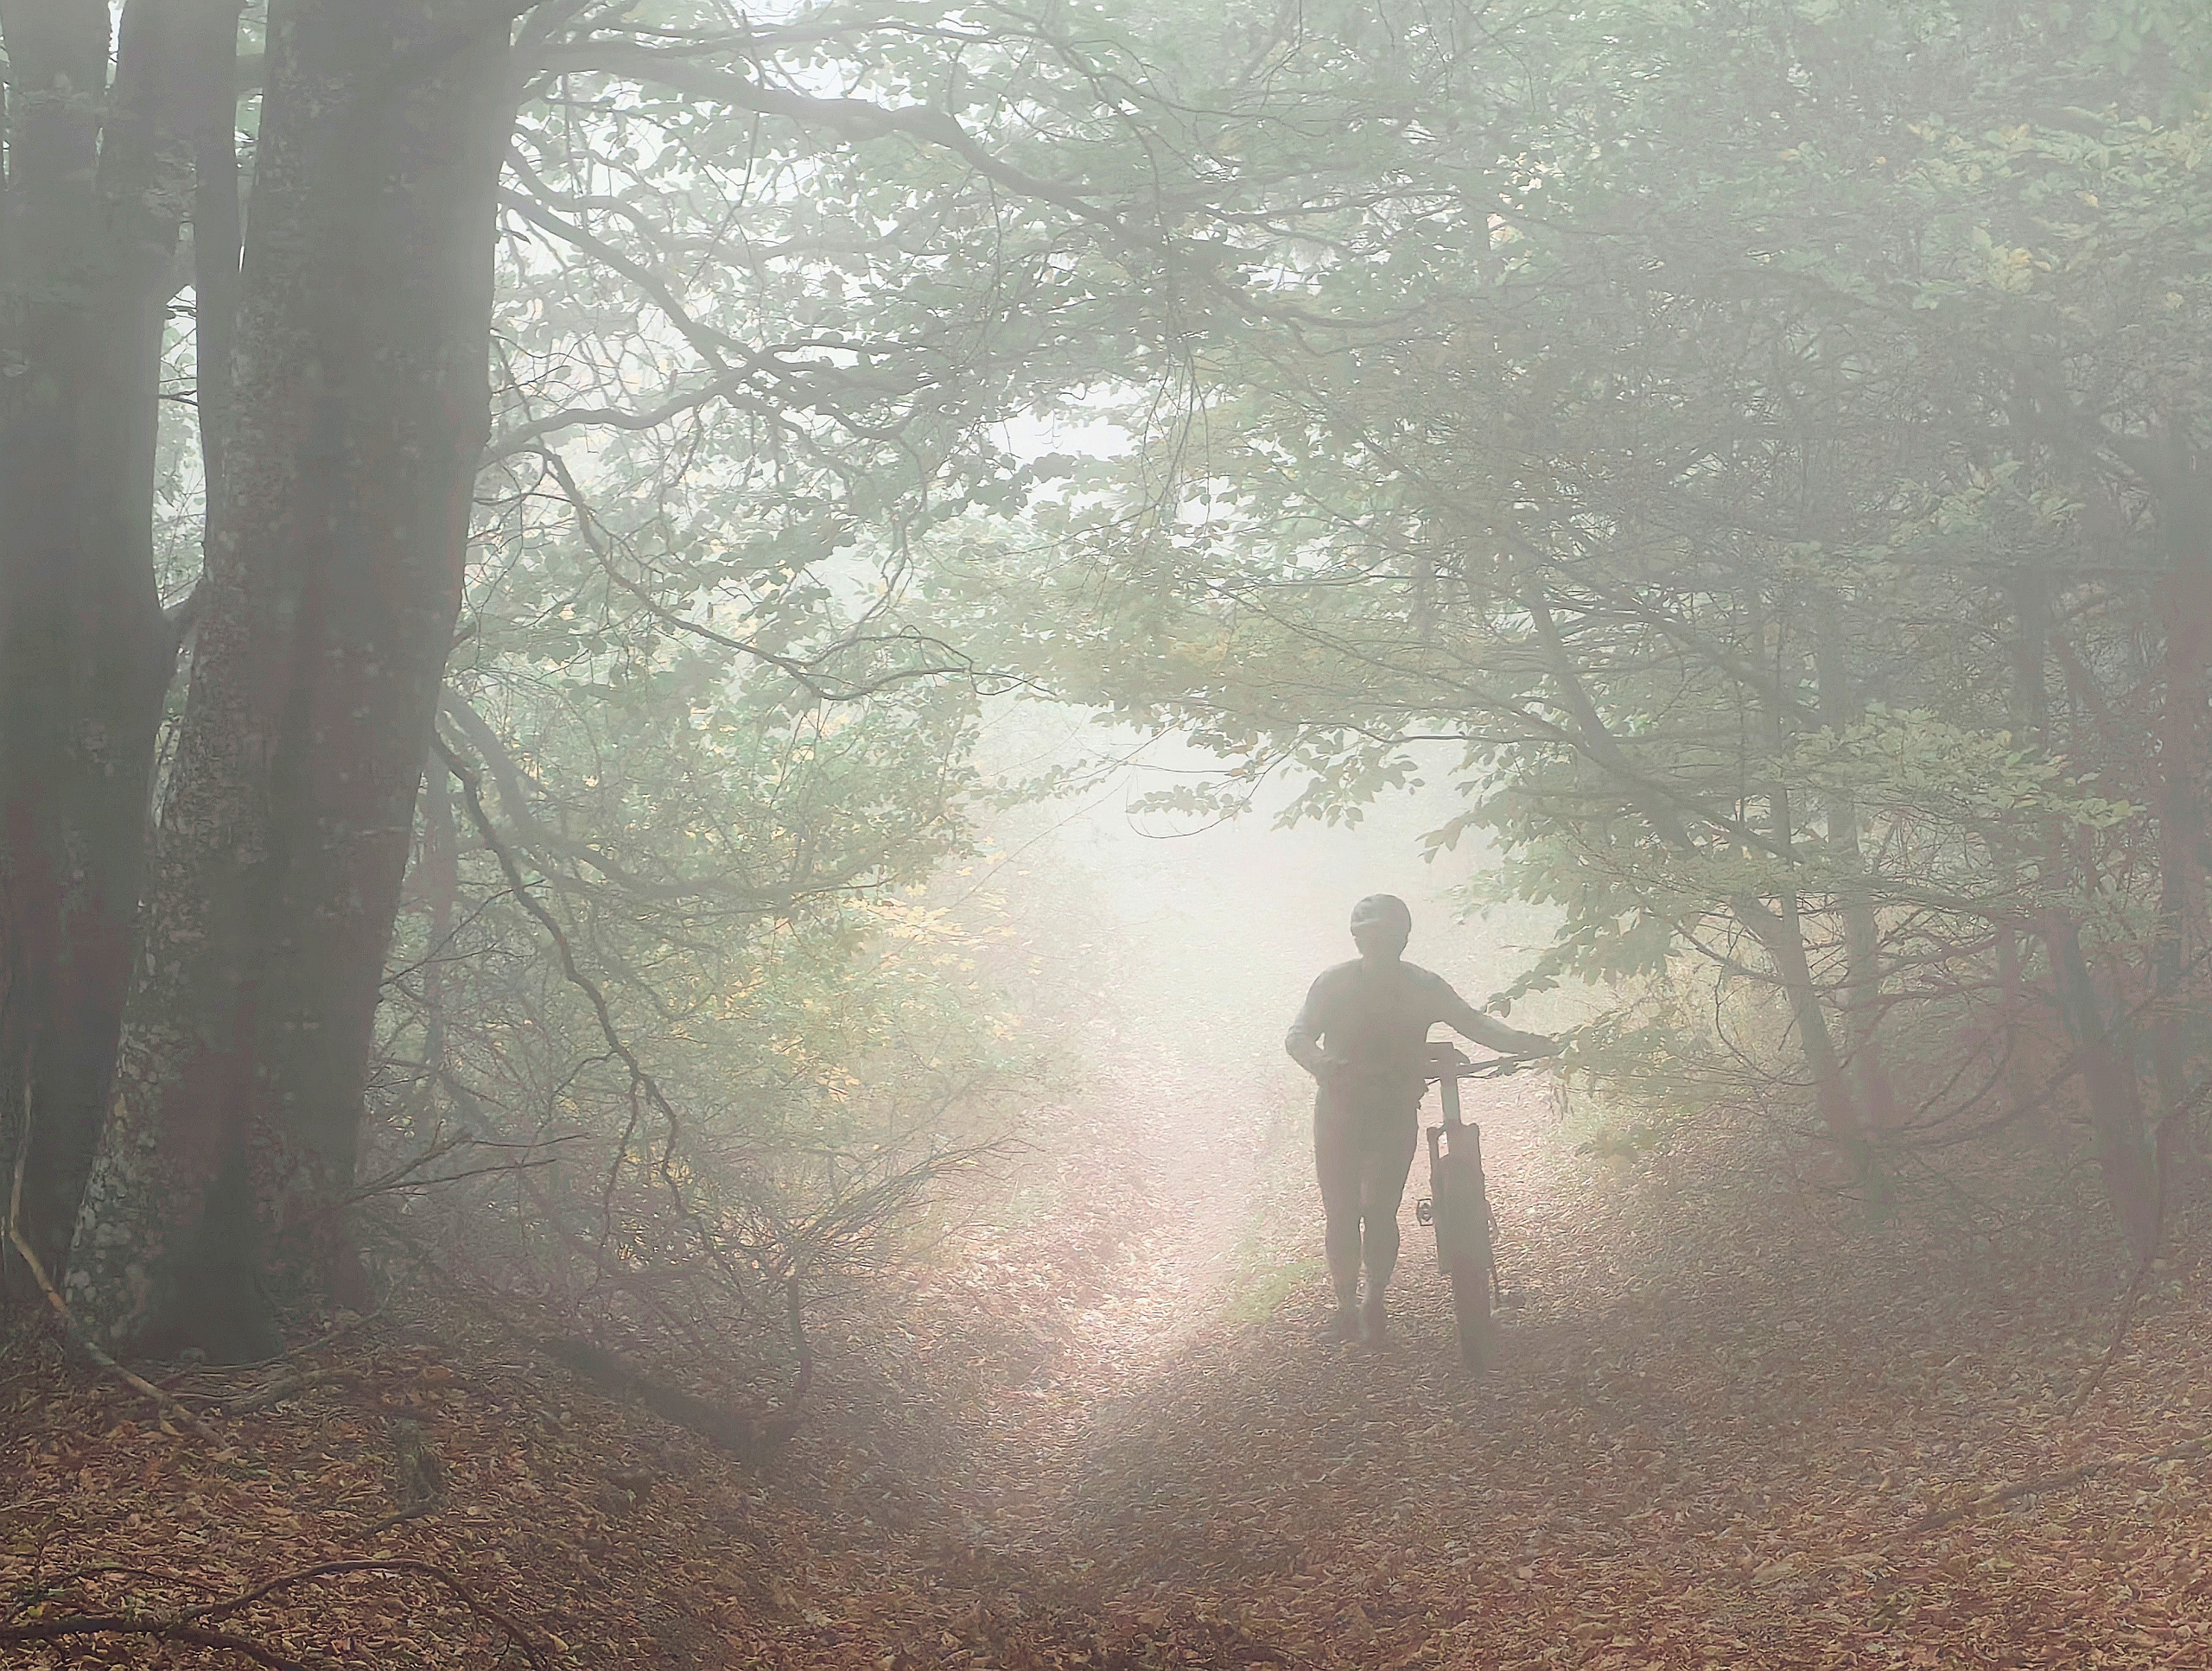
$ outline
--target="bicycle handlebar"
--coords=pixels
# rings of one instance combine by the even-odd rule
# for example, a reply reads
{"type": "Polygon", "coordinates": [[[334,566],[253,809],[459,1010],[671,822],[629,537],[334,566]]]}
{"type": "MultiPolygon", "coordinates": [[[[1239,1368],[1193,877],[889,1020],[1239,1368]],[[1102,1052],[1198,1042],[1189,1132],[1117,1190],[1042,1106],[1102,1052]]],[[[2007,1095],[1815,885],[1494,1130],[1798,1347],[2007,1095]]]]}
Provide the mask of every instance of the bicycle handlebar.
{"type": "Polygon", "coordinates": [[[1429,1047],[1429,1064],[1425,1077],[1427,1083],[1437,1083],[1448,1074],[1459,1078],[1503,1077],[1541,1061],[1552,1059],[1549,1054],[1497,1055],[1476,1063],[1450,1043],[1432,1044],[1429,1047]]]}

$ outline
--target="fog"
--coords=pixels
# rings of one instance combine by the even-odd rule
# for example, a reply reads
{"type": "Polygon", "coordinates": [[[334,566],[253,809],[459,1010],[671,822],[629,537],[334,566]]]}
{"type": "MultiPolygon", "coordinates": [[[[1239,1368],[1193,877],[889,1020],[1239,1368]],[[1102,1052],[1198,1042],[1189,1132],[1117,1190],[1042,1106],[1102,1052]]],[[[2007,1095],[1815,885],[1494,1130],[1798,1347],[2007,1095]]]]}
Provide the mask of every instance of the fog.
{"type": "Polygon", "coordinates": [[[2212,1013],[2212,15],[2203,0],[108,0],[0,1],[0,1661],[70,1664],[1091,1671],[2206,1664],[2212,1013]]]}
{"type": "MultiPolygon", "coordinates": [[[[1077,769],[1089,780],[1080,791],[1001,818],[990,832],[1001,857],[987,873],[1035,968],[1033,998],[1016,1000],[1049,1032],[1072,1026],[1098,1069],[1142,1061],[1150,1083],[1211,1109],[1194,1121],[1225,1121],[1247,1128],[1257,1116],[1302,1127],[1312,1100],[1312,1080],[1285,1056],[1281,1038],[1316,974],[1357,955],[1348,931],[1351,905],[1368,893],[1396,893],[1414,909],[1414,929],[1407,959],[1436,971],[1480,1008],[1548,944],[1556,913],[1515,901],[1486,906],[1470,892],[1492,868],[1478,837],[1428,858],[1422,839],[1464,809],[1452,782],[1452,752],[1438,746],[1421,751],[1426,770],[1418,784],[1376,800],[1355,824],[1282,817],[1300,787],[1286,774],[1262,785],[1239,816],[1203,819],[1147,805],[1149,797],[1217,771],[1217,762],[1172,740],[1144,745],[1075,715],[1056,719],[1022,715],[984,737],[980,759],[1011,777],[1051,766],[1077,769]]],[[[1541,1029],[1589,1007],[1553,993],[1514,1012],[1517,1024],[1541,1029]]]]}

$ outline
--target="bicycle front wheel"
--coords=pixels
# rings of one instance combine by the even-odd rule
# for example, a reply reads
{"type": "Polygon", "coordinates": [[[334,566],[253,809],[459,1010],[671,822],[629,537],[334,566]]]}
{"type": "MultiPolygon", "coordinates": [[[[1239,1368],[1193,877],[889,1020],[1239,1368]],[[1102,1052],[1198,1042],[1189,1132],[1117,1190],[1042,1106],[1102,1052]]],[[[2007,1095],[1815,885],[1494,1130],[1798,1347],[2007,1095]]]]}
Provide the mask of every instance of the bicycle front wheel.
{"type": "Polygon", "coordinates": [[[1458,1337],[1463,1362],[1472,1369],[1486,1369],[1492,1355],[1493,1337],[1491,1274],[1486,1260],[1463,1254],[1450,1261],[1447,1274],[1452,1291],[1458,1337]]]}

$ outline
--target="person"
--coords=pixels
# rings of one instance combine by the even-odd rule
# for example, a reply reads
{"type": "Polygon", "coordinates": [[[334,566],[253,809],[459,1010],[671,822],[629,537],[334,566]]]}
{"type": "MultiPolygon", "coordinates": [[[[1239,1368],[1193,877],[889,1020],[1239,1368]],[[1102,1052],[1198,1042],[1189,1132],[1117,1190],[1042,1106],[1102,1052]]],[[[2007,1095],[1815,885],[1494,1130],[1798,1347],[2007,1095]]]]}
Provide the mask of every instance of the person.
{"type": "Polygon", "coordinates": [[[1341,1339],[1360,1334],[1378,1345],[1389,1334],[1384,1297],[1399,1252],[1398,1212],[1418,1136],[1418,1109],[1427,1083],[1427,1040],[1431,1026],[1442,1021],[1475,1042],[1513,1057],[1557,1053],[1554,1039],[1515,1029],[1476,1011],[1439,975],[1402,961],[1413,924],[1409,908],[1395,896],[1376,893],[1357,902],[1350,928],[1359,957],[1328,969],[1315,980],[1285,1040],[1288,1053],[1318,1081],[1314,1121],[1315,1160],[1325,1222],[1325,1248],[1338,1306],[1330,1331],[1341,1339]],[[1363,1308],[1357,1290],[1363,1261],[1368,1281],[1363,1308]]]}

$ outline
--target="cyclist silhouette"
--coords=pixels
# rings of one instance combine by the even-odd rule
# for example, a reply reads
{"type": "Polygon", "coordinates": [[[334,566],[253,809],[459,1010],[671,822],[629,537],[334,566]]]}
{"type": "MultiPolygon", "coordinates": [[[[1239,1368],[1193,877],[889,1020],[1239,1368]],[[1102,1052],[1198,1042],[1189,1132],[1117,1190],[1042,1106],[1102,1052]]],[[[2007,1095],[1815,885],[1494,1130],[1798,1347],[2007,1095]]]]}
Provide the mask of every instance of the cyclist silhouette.
{"type": "Polygon", "coordinates": [[[1314,1123],[1315,1162],[1325,1219],[1325,1248],[1338,1305],[1330,1331],[1342,1339],[1361,1333],[1380,1344],[1389,1334],[1384,1298],[1400,1250],[1397,1215],[1417,1141],[1418,1109],[1425,1090],[1427,1034],[1440,1021],[1478,1044],[1516,1057],[1556,1053],[1554,1040],[1514,1029],[1471,1008],[1440,975],[1402,961],[1413,923],[1408,907],[1397,897],[1377,893],[1357,901],[1350,924],[1359,957],[1326,969],[1315,980],[1285,1040],[1288,1054],[1318,1080],[1314,1123]],[[1367,1281],[1363,1309],[1359,1304],[1359,1275],[1363,1259],[1367,1281]]]}

